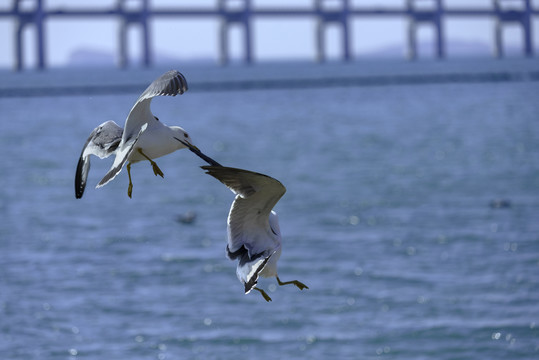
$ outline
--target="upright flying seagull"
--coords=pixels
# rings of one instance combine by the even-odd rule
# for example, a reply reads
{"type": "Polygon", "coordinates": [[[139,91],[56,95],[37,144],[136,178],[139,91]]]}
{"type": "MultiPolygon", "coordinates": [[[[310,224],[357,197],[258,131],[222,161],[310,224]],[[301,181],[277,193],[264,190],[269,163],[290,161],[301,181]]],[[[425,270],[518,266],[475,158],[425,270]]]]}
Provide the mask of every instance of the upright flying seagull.
{"type": "Polygon", "coordinates": [[[152,113],[150,107],[151,100],[157,96],[175,96],[188,90],[187,81],[181,73],[175,70],[171,70],[162,75],[151,83],[148,87],[140,96],[132,108],[127,118],[123,129],[113,121],[108,121],[100,125],[92,131],[83,148],[78,162],[75,179],[75,192],[76,198],[81,198],[84,192],[90,167],[90,154],[103,159],[115,153],[115,159],[110,170],[98,184],[96,188],[104,186],[118,175],[126,162],[129,180],[128,197],[132,195],[131,165],[137,162],[147,160],[151,163],[155,175],[165,176],[153,159],[157,158],[186,147],[184,143],[190,144],[195,150],[190,137],[184,129],[178,126],[168,126],[159,121],[152,113]]]}

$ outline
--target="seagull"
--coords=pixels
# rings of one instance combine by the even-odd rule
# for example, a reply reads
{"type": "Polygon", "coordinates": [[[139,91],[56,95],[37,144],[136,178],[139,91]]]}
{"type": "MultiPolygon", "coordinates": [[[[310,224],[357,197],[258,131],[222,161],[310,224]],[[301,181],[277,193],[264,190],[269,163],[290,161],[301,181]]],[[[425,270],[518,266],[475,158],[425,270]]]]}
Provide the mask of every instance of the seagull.
{"type": "Polygon", "coordinates": [[[236,272],[238,278],[244,285],[245,295],[254,289],[261,293],[264,299],[269,302],[271,299],[264,290],[256,287],[259,276],[266,277],[275,277],[279,286],[293,284],[301,290],[308,289],[306,285],[296,280],[282,282],[277,274],[277,262],[281,255],[282,247],[282,239],[277,215],[273,208],[287,190],[278,180],[266,175],[246,170],[228,167],[211,165],[213,166],[201,166],[205,171],[228,187],[236,196],[231,206],[227,221],[228,240],[226,250],[227,257],[231,260],[238,260],[236,272]]]}
{"type": "Polygon", "coordinates": [[[175,70],[170,70],[152,82],[135,103],[126,119],[124,129],[111,120],[103,123],[92,131],[83,148],[77,166],[75,178],[75,198],[81,198],[84,192],[90,167],[90,155],[94,155],[102,159],[115,154],[115,159],[109,171],[98,184],[96,188],[104,186],[118,175],[127,161],[126,166],[129,178],[128,195],[131,199],[133,186],[131,176],[131,165],[140,161],[148,160],[152,166],[154,174],[164,177],[163,173],[153,159],[163,156],[186,147],[185,142],[195,149],[190,137],[184,129],[178,126],[168,126],[159,121],[157,117],[152,114],[150,107],[151,100],[157,96],[173,96],[180,95],[188,90],[187,81],[181,73],[175,70]]]}

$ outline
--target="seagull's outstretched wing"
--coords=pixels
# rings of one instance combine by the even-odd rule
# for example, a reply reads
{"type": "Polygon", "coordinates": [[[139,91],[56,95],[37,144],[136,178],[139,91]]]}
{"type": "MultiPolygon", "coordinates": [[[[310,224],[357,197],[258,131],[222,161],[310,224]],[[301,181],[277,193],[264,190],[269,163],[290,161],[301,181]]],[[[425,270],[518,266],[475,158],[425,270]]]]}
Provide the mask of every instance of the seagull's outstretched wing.
{"type": "Polygon", "coordinates": [[[235,253],[243,247],[245,247],[251,260],[257,256],[267,252],[266,256],[271,255],[279,243],[268,243],[269,239],[275,238],[271,234],[278,235],[278,229],[272,229],[269,222],[269,217],[273,208],[286,191],[285,187],[277,180],[266,175],[241,169],[218,166],[201,166],[204,170],[227,186],[236,196],[230,210],[228,218],[229,232],[228,247],[229,255],[235,253]]]}
{"type": "Polygon", "coordinates": [[[90,155],[95,155],[102,159],[107,157],[116,152],[117,149],[122,137],[123,129],[113,121],[108,121],[103,123],[94,129],[88,138],[82,150],[78,163],[75,176],[75,194],[76,198],[81,198],[84,192],[90,167],[90,155]]]}
{"type": "Polygon", "coordinates": [[[125,163],[134,149],[135,145],[137,142],[140,136],[147,128],[147,124],[144,124],[136,136],[127,140],[122,147],[117,149],[114,163],[109,171],[98,184],[95,188],[99,188],[105,185],[112,180],[119,174],[123,167],[125,163]]]}
{"type": "Polygon", "coordinates": [[[126,120],[122,141],[126,143],[128,139],[137,134],[142,126],[150,119],[153,121],[157,121],[151,113],[150,106],[151,100],[157,96],[175,96],[179,94],[182,94],[188,90],[187,82],[184,76],[176,70],[170,70],[152,82],[144,92],[140,96],[132,108],[126,120]]]}

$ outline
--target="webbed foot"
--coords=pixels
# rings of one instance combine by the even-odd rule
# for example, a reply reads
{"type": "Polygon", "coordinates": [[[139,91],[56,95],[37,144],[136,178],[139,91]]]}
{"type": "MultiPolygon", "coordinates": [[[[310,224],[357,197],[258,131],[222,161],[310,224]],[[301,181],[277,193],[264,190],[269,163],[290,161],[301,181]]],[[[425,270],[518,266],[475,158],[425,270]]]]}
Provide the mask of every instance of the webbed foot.
{"type": "Polygon", "coordinates": [[[143,152],[141,148],[137,148],[137,151],[151,163],[153,170],[155,176],[160,175],[158,176],[164,177],[164,175],[163,173],[156,163],[148,156],[143,152]]]}
{"type": "Polygon", "coordinates": [[[309,287],[297,280],[295,280],[284,282],[281,281],[277,275],[276,277],[277,281],[280,286],[291,284],[295,285],[297,287],[301,290],[305,289],[309,289],[309,287]]]}
{"type": "Polygon", "coordinates": [[[158,166],[154,161],[150,160],[155,176],[159,175],[160,176],[163,178],[164,176],[164,174],[158,166]]]}
{"type": "Polygon", "coordinates": [[[268,302],[272,301],[271,297],[268,296],[266,292],[262,289],[255,287],[252,289],[259,291],[266,301],[268,302]]]}

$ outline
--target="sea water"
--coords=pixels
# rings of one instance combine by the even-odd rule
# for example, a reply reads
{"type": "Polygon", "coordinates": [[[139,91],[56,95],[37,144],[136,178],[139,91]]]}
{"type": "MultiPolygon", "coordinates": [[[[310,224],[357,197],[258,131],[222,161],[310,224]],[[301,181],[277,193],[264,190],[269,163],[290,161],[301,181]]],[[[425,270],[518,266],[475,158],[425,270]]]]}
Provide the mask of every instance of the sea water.
{"type": "Polygon", "coordinates": [[[156,160],[166,176],[156,177],[147,161],[132,165],[133,199],[128,199],[126,171],[100,190],[94,188],[113,161],[93,158],[85,196],[78,201],[74,195],[74,172],[83,144],[93,128],[110,118],[122,126],[131,106],[147,84],[167,69],[56,69],[45,72],[1,73],[0,98],[0,358],[10,359],[536,359],[539,355],[539,66],[536,60],[482,60],[432,62],[364,61],[345,64],[266,64],[220,68],[207,65],[175,65],[187,78],[191,90],[181,96],[154,99],[151,110],[163,123],[183,126],[201,150],[224,165],[260,172],[279,179],[288,189],[276,207],[284,240],[278,273],[283,281],[297,279],[310,286],[308,290],[277,286],[275,279],[261,279],[259,283],[274,300],[269,304],[256,292],[246,295],[235,275],[235,263],[225,257],[226,219],[234,194],[198,167],[205,163],[185,149],[156,160]],[[196,216],[190,224],[181,220],[187,214],[196,216]]]}

